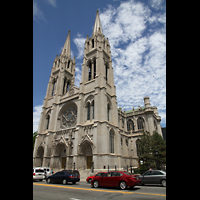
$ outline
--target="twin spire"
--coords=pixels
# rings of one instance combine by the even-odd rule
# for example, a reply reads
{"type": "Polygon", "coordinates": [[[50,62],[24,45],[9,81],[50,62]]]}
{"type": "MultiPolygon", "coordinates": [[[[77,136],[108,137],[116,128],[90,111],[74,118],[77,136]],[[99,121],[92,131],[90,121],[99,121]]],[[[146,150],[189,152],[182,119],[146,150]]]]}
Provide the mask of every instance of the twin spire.
{"type": "MultiPolygon", "coordinates": [[[[103,34],[103,33],[100,20],[99,14],[98,10],[97,10],[95,22],[93,30],[93,35],[97,35],[99,33],[103,34]]],[[[68,35],[66,40],[61,54],[66,56],[67,57],[71,58],[70,42],[70,31],[69,29],[68,35]]]]}
{"type": "Polygon", "coordinates": [[[70,42],[70,31],[69,29],[68,35],[66,40],[61,54],[66,56],[67,57],[71,58],[70,42]]]}
{"type": "Polygon", "coordinates": [[[97,10],[95,22],[93,30],[93,35],[97,34],[98,32],[102,34],[103,34],[103,33],[100,20],[99,14],[98,10],[97,10]]]}

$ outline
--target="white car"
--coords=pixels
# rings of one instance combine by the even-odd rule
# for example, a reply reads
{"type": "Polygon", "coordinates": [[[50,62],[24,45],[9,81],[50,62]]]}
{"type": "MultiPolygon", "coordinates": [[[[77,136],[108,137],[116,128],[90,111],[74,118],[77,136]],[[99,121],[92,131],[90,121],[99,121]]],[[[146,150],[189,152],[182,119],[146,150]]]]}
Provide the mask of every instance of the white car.
{"type": "Polygon", "coordinates": [[[51,169],[48,167],[42,167],[39,169],[43,169],[45,173],[45,179],[49,177],[51,175],[53,175],[53,173],[51,173],[51,169]]]}
{"type": "Polygon", "coordinates": [[[45,179],[45,174],[44,170],[40,167],[37,167],[33,168],[33,180],[38,180],[43,181],[41,180],[45,179]]]}

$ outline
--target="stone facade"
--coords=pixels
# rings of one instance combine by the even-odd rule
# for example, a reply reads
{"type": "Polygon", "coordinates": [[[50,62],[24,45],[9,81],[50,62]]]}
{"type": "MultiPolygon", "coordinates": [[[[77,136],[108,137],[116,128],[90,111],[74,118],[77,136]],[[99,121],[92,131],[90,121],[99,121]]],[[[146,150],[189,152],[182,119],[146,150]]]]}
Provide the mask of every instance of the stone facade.
{"type": "Polygon", "coordinates": [[[76,169],[90,169],[93,161],[95,169],[107,169],[108,164],[112,169],[116,165],[118,169],[131,164],[132,166],[137,167],[139,163],[133,158],[137,158],[137,153],[136,140],[143,130],[149,131],[151,135],[155,129],[162,136],[160,123],[161,119],[155,106],[151,107],[149,97],[144,97],[144,107],[139,107],[128,111],[124,111],[120,108],[118,109],[116,98],[116,88],[114,84],[114,78],[109,40],[103,34],[98,11],[97,12],[92,37],[87,37],[85,43],[84,55],[82,67],[82,77],[79,88],[74,85],[75,79],[75,56],[72,60],[70,50],[70,30],[61,54],[55,58],[53,65],[41,114],[33,155],[33,166],[49,166],[52,168],[64,168],[65,164],[67,169],[72,169],[75,162],[76,169]]]}

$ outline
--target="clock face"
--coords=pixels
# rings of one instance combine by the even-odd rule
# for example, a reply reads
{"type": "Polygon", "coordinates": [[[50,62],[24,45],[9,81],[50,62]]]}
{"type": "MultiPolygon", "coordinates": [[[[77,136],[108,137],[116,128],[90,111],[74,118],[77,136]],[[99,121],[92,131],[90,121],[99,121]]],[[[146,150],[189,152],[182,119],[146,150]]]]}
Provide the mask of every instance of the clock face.
{"type": "Polygon", "coordinates": [[[65,111],[62,116],[62,122],[63,126],[68,127],[72,127],[76,125],[77,114],[77,110],[76,106],[70,106],[72,107],[68,107],[65,111]]]}

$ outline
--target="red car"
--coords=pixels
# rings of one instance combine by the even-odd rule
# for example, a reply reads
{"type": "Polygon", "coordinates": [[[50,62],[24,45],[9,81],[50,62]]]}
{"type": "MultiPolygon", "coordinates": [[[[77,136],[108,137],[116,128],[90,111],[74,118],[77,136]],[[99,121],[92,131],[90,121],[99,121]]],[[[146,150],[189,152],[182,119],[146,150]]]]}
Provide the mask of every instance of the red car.
{"type": "Polygon", "coordinates": [[[137,185],[140,185],[141,183],[141,181],[138,175],[131,175],[130,173],[123,171],[116,171],[112,172],[108,172],[104,174],[101,176],[96,176],[92,179],[91,184],[91,186],[95,188],[100,187],[118,187],[123,190],[127,188],[132,188],[137,185]]]}
{"type": "Polygon", "coordinates": [[[87,177],[86,181],[89,183],[91,183],[91,180],[96,176],[101,176],[107,172],[100,172],[96,174],[97,175],[87,177]]]}

